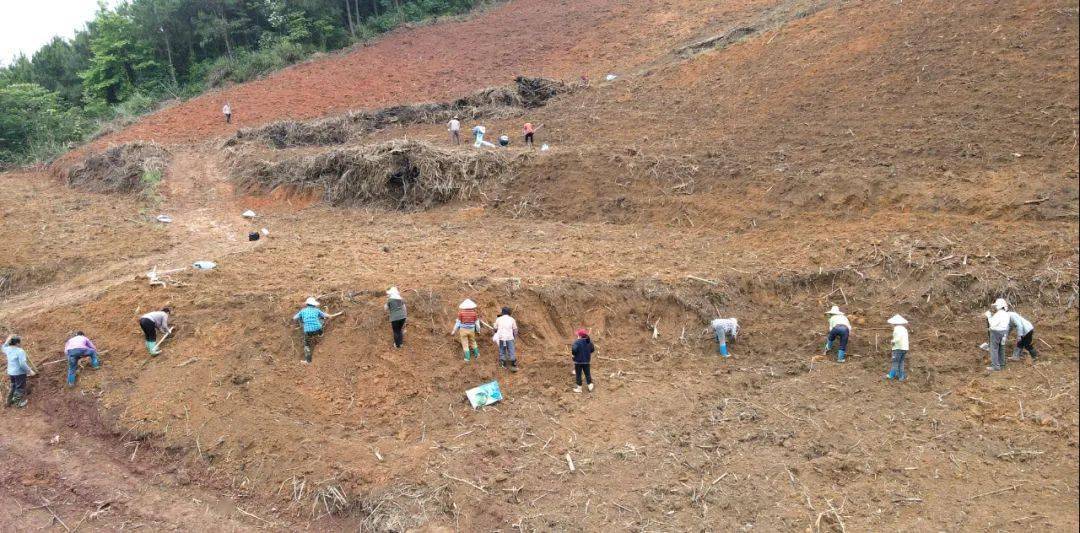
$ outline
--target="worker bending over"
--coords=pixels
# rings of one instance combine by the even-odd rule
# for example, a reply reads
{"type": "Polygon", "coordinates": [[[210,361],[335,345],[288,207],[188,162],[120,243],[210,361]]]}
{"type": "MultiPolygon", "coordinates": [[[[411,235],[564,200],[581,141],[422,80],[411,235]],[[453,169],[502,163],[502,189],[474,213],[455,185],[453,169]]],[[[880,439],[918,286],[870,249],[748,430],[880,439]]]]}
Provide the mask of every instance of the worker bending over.
{"type": "Polygon", "coordinates": [[[141,316],[139,320],[139,325],[144,335],[146,347],[150,356],[157,356],[162,352],[158,349],[157,334],[158,330],[168,335],[171,331],[168,321],[171,310],[169,307],[165,307],[160,310],[147,313],[141,316]]]}
{"type": "Polygon", "coordinates": [[[730,356],[727,345],[729,336],[732,343],[736,340],[738,329],[738,320],[734,318],[718,318],[713,320],[710,325],[714,333],[715,338],[718,344],[717,352],[725,358],[730,356]]]}
{"type": "Polygon", "coordinates": [[[81,331],[77,331],[65,344],[64,349],[68,364],[67,385],[72,388],[75,384],[78,367],[78,362],[81,358],[86,357],[90,358],[91,367],[97,370],[100,366],[97,349],[89,338],[81,331]]]}
{"type": "Polygon", "coordinates": [[[302,333],[303,352],[304,352],[302,363],[306,364],[311,363],[313,349],[317,339],[321,337],[323,333],[323,321],[333,317],[319,308],[320,304],[318,300],[313,297],[308,297],[305,302],[305,306],[293,316],[293,321],[300,322],[302,333]]]}
{"type": "Polygon", "coordinates": [[[1014,352],[1010,359],[1014,361],[1021,361],[1024,348],[1028,351],[1033,362],[1038,358],[1038,353],[1033,343],[1034,328],[1033,324],[1018,313],[1014,311],[1009,311],[1010,324],[1016,331],[1017,340],[1014,352]]]}
{"type": "Polygon", "coordinates": [[[828,323],[829,329],[825,346],[825,355],[828,354],[833,345],[834,341],[838,341],[837,361],[843,363],[846,359],[846,351],[851,329],[851,324],[847,317],[835,304],[826,314],[829,315],[828,323]]]}

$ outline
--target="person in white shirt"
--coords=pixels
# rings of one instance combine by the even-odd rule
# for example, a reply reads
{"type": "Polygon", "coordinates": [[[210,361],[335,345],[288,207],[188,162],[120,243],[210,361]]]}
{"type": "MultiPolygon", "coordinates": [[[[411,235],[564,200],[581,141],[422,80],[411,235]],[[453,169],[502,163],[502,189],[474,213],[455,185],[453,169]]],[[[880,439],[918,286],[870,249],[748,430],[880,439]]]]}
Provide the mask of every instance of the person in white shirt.
{"type": "Polygon", "coordinates": [[[478,148],[483,147],[493,147],[496,146],[492,143],[484,140],[484,136],[486,133],[486,127],[478,124],[474,127],[472,131],[475,138],[474,147],[478,148]]]}
{"type": "Polygon", "coordinates": [[[503,307],[500,314],[496,319],[494,323],[495,333],[493,339],[498,346],[499,354],[499,362],[501,367],[507,368],[512,372],[517,372],[517,363],[515,342],[518,334],[518,328],[516,320],[511,315],[511,309],[508,307],[503,307]]]}
{"type": "Polygon", "coordinates": [[[456,146],[461,144],[460,137],[460,132],[461,124],[458,116],[454,116],[448,123],[448,130],[450,134],[452,144],[456,146]]]}
{"type": "Polygon", "coordinates": [[[891,369],[885,377],[886,380],[905,380],[907,376],[905,369],[906,356],[909,350],[909,333],[905,325],[909,323],[905,318],[897,313],[886,322],[894,326],[893,330],[891,347],[892,351],[891,364],[891,369]]]}
{"type": "Polygon", "coordinates": [[[718,344],[717,352],[725,358],[730,356],[727,345],[728,337],[733,341],[736,339],[739,328],[737,318],[718,318],[713,320],[709,325],[713,330],[715,338],[718,344]]]}
{"type": "Polygon", "coordinates": [[[223,105],[222,112],[225,117],[227,125],[231,123],[232,110],[230,104],[227,102],[223,105]]]}
{"type": "Polygon", "coordinates": [[[1010,324],[1010,319],[1008,311],[1008,304],[1004,299],[998,298],[993,305],[997,312],[992,314],[988,311],[984,314],[988,322],[990,362],[991,366],[986,368],[989,371],[999,371],[1004,370],[1005,366],[1004,348],[1010,324]]]}
{"type": "Polygon", "coordinates": [[[1032,323],[1015,311],[1009,311],[1010,323],[1011,327],[1016,329],[1017,342],[1013,354],[1010,359],[1014,361],[1018,361],[1022,360],[1023,349],[1027,349],[1033,362],[1038,358],[1038,353],[1033,344],[1034,327],[1032,323]]]}
{"type": "Polygon", "coordinates": [[[851,329],[851,324],[847,317],[835,304],[826,314],[829,315],[828,323],[829,327],[825,349],[826,356],[833,345],[834,341],[838,340],[837,362],[845,362],[846,358],[846,351],[851,329]]]}

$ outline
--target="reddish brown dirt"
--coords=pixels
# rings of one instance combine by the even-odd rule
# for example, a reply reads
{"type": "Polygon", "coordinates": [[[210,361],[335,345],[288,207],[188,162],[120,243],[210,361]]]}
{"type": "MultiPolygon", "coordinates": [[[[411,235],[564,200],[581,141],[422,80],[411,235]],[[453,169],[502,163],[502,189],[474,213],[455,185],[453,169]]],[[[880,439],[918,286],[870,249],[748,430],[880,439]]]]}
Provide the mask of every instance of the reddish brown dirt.
{"type": "Polygon", "coordinates": [[[457,22],[450,22],[397,31],[355,50],[309,61],[256,81],[207,94],[153,114],[129,128],[98,140],[97,145],[140,139],[164,142],[189,141],[227,135],[239,128],[287,118],[310,118],[352,109],[454,98],[483,87],[503,85],[519,73],[577,80],[583,74],[596,79],[609,72],[630,68],[667,51],[670,42],[691,38],[708,25],[765,2],[760,0],[718,3],[699,0],[658,2],[613,2],[609,0],[517,0],[457,22]],[[219,111],[226,100],[234,109],[234,124],[226,126],[219,111]]]}
{"type": "MultiPolygon", "coordinates": [[[[290,197],[234,198],[227,184],[222,152],[210,144],[175,146],[162,203],[179,221],[167,230],[170,247],[143,260],[173,264],[214,258],[218,270],[176,274],[179,286],[152,288],[128,273],[99,272],[95,291],[56,281],[38,289],[40,297],[0,301],[0,326],[24,333],[31,356],[52,361],[69,330],[83,328],[108,352],[102,371],[81,371],[78,389],[64,390],[62,365],[51,365],[36,379],[31,407],[3,428],[3,449],[22,459],[0,471],[0,483],[13,497],[0,503],[5,522],[47,526],[43,495],[70,527],[86,515],[85,529],[144,523],[155,527],[404,530],[445,526],[456,530],[1075,531],[1080,525],[1077,299],[1080,229],[1077,223],[1077,3],[1009,1],[994,5],[929,2],[843,2],[727,48],[680,60],[671,52],[685,43],[760,19],[785,2],[726,3],[698,13],[681,10],[708,2],[636,2],[513,3],[470,21],[398,32],[387,39],[402,45],[491,20],[510,27],[555,28],[567,66],[594,52],[629,75],[559,99],[528,116],[555,149],[531,160],[514,182],[479,199],[418,213],[333,209],[290,197]],[[456,302],[473,296],[489,320],[500,305],[512,305],[521,327],[521,373],[497,369],[488,338],[480,361],[465,365],[449,332],[456,302]],[[1011,363],[1003,374],[985,374],[983,309],[1003,295],[1036,324],[1040,362],[1011,363]],[[310,293],[345,315],[331,322],[310,366],[299,364],[299,337],[288,319],[310,293]],[[591,327],[598,346],[594,393],[573,394],[567,346],[579,326],[591,327]],[[134,319],[162,303],[173,304],[178,332],[158,359],[145,356],[134,319]],[[899,311],[911,320],[910,380],[886,384],[888,316],[899,311]],[[855,323],[848,364],[820,358],[827,307],[844,306],[855,323]],[[402,288],[411,311],[404,350],[391,349],[381,293],[392,283],[402,288]],[[731,359],[718,359],[703,327],[716,313],[738,316],[743,328],[731,359]],[[462,391],[496,377],[508,398],[493,408],[471,411],[462,391]],[[76,468],[120,471],[97,482],[54,474],[76,468]],[[341,489],[349,503],[331,515],[317,491],[341,489]],[[269,226],[272,236],[253,245],[242,238],[250,226],[269,226]],[[117,501],[115,515],[88,516],[98,501],[117,501]],[[595,37],[576,39],[588,17],[601,17],[595,37]],[[256,201],[260,219],[246,224],[235,215],[256,201]],[[663,34],[617,58],[639,38],[663,34]]],[[[405,135],[443,142],[441,125],[381,131],[371,141],[405,135]]],[[[354,52],[369,60],[403,53],[377,45],[354,52]]],[[[516,131],[522,117],[492,122],[491,131],[516,131]]],[[[421,56],[422,69],[475,65],[476,57],[431,66],[421,56]]],[[[373,103],[405,96],[372,91],[373,103]]],[[[25,241],[30,256],[48,250],[25,241]]],[[[4,218],[5,233],[22,219],[4,218]]]]}

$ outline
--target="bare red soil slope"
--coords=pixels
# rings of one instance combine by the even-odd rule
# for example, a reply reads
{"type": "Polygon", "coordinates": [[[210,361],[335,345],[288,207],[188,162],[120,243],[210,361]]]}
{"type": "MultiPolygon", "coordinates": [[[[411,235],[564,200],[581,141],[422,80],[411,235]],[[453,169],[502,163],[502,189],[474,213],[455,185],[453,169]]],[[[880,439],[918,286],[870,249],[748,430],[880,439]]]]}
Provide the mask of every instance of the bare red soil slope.
{"type": "Polygon", "coordinates": [[[593,77],[637,65],[666,51],[676,42],[694,37],[700,29],[715,21],[730,19],[741,10],[768,3],[761,0],[727,2],[680,0],[661,2],[613,2],[609,0],[516,0],[465,20],[400,30],[353,51],[339,53],[297,65],[263,79],[214,92],[157,112],[127,129],[101,139],[98,143],[116,143],[130,140],[187,141],[229,134],[239,127],[251,126],[282,118],[309,118],[352,109],[455,98],[482,87],[506,84],[513,76],[524,74],[573,79],[586,75],[593,77]],[[228,100],[234,111],[234,125],[225,125],[219,109],[228,100]]]}

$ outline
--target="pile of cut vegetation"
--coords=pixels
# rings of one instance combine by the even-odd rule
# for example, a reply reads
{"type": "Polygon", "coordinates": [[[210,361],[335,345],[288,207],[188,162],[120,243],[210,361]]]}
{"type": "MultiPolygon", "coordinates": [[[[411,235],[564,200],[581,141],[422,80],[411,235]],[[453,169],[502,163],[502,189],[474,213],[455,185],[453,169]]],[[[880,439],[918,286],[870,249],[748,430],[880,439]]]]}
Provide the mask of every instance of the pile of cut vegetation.
{"type": "Polygon", "coordinates": [[[81,162],[61,170],[60,175],[68,186],[84,191],[104,193],[129,193],[141,191],[155,184],[160,180],[169,160],[170,153],[159,145],[151,142],[133,142],[111,147],[101,152],[89,155],[81,162]]]}
{"type": "Polygon", "coordinates": [[[486,188],[503,184],[511,177],[511,171],[529,156],[522,154],[514,156],[501,151],[457,150],[438,147],[422,141],[395,140],[378,144],[330,150],[316,155],[300,156],[274,162],[253,158],[236,151],[230,157],[231,174],[239,190],[254,193],[268,193],[279,188],[301,194],[317,193],[328,203],[341,206],[382,205],[398,209],[421,209],[456,199],[466,199],[486,188]]]}
{"type": "Polygon", "coordinates": [[[571,86],[559,81],[545,78],[517,77],[513,86],[487,88],[454,101],[396,106],[374,110],[356,111],[340,116],[311,121],[280,121],[257,128],[242,129],[226,142],[227,147],[246,141],[259,141],[279,149],[284,148],[343,144],[358,140],[361,136],[393,125],[418,124],[443,124],[455,116],[465,120],[493,119],[516,115],[527,109],[540,107],[553,97],[571,90],[571,86]]]}

